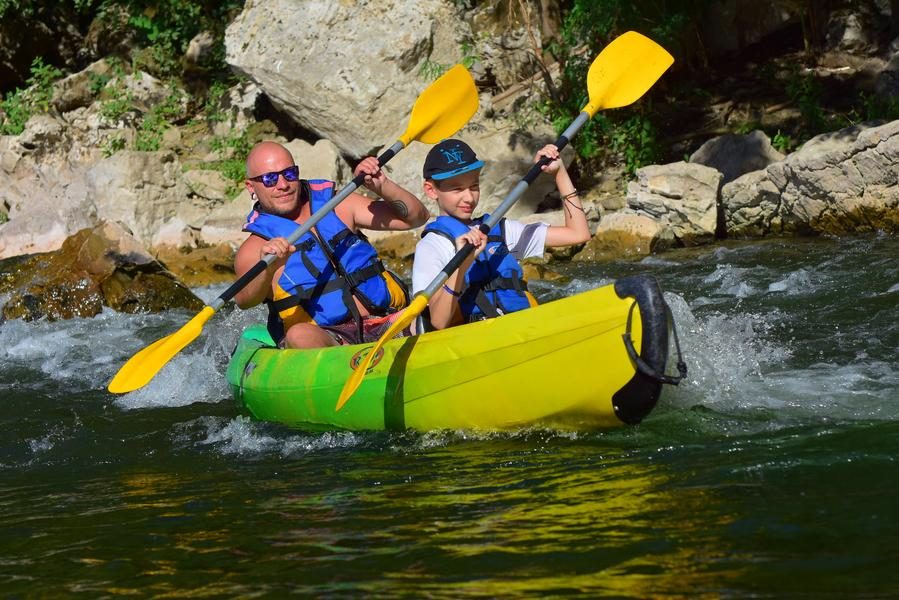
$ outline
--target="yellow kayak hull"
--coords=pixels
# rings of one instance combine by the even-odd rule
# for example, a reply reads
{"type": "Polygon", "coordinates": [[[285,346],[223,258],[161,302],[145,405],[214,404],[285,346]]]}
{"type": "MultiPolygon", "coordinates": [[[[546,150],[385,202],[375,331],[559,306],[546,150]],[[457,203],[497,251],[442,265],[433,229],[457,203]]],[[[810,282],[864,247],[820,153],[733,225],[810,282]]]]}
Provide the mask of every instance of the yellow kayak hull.
{"type": "Polygon", "coordinates": [[[591,431],[640,422],[656,404],[663,384],[638,370],[635,353],[659,375],[667,362],[669,314],[656,281],[648,277],[630,277],[600,288],[509,315],[386,343],[355,394],[339,412],[334,410],[340,391],[355,364],[373,344],[306,350],[276,349],[262,327],[251,328],[243,335],[229,365],[228,379],[236,398],[258,419],[280,422],[294,427],[354,430],[413,429],[424,431],[439,429],[507,430],[535,426],[591,431]],[[629,333],[634,352],[628,352],[625,333],[629,333]]]}

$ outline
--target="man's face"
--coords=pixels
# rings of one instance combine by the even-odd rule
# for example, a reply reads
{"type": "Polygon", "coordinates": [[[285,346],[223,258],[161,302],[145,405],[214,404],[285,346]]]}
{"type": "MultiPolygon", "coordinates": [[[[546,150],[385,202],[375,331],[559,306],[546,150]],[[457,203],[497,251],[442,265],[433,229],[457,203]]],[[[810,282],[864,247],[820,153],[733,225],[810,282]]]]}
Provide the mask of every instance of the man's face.
{"type": "Polygon", "coordinates": [[[269,213],[290,218],[294,218],[299,209],[299,180],[289,181],[282,171],[295,166],[292,156],[286,150],[279,148],[272,148],[251,157],[246,187],[251,194],[255,193],[262,208],[269,213]],[[274,180],[272,187],[266,187],[260,179],[265,174],[277,174],[276,180],[274,175],[266,176],[274,180]]]}

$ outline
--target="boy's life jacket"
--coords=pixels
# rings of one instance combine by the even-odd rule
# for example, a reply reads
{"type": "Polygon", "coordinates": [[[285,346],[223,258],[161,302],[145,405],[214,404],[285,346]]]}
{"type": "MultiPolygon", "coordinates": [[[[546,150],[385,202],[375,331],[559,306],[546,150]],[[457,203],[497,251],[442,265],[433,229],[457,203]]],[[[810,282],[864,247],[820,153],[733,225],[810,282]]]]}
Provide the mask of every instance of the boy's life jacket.
{"type": "MultiPolygon", "coordinates": [[[[273,286],[273,298],[265,301],[269,307],[269,330],[275,340],[280,340],[288,328],[297,323],[310,322],[320,325],[338,325],[355,318],[361,334],[362,318],[353,296],[373,315],[386,315],[407,306],[409,297],[404,284],[384,267],[374,248],[361,232],[353,233],[332,209],[312,229],[294,243],[296,251],[288,257],[282,273],[273,286]]],[[[268,240],[277,237],[289,237],[300,225],[293,220],[263,212],[257,202],[242,229],[268,240]]],[[[313,214],[332,198],[335,183],[327,180],[301,180],[301,193],[310,203],[310,209],[313,214]]]]}
{"type": "MultiPolygon", "coordinates": [[[[510,252],[505,241],[505,219],[501,219],[488,233],[486,247],[478,256],[465,275],[466,288],[459,299],[460,308],[466,321],[473,321],[518,311],[537,304],[528,291],[522,268],[518,261],[510,252]]],[[[430,233],[441,235],[450,240],[455,248],[455,239],[466,233],[473,227],[479,226],[490,214],[486,214],[466,224],[448,215],[441,216],[425,227],[422,237],[430,233]]]]}

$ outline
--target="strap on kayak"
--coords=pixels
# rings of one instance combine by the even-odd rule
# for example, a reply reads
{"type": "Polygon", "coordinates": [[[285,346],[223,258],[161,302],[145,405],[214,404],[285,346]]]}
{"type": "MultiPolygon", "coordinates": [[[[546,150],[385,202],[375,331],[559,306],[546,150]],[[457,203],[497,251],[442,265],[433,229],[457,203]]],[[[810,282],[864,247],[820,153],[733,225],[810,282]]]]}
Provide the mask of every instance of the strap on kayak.
{"type": "Polygon", "coordinates": [[[635,299],[629,310],[626,325],[626,330],[622,337],[628,354],[640,373],[653,380],[665,384],[677,385],[687,376],[687,367],[682,355],[677,332],[670,308],[662,299],[662,303],[665,309],[668,325],[672,332],[678,359],[676,365],[679,375],[668,375],[663,372],[659,373],[642,359],[636,351],[631,335],[632,319],[634,309],[638,304],[635,299]]]}

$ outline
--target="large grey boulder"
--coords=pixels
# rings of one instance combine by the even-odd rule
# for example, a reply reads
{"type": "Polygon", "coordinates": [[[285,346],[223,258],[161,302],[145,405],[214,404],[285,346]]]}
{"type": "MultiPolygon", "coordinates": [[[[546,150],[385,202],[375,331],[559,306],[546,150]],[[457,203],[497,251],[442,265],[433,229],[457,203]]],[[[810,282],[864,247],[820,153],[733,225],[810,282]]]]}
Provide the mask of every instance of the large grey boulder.
{"type": "Polygon", "coordinates": [[[689,162],[705,165],[716,169],[723,174],[722,185],[727,183],[747,173],[762,169],[774,162],[783,160],[784,156],[772,146],[770,140],[766,134],[758,129],[748,134],[742,135],[731,134],[716,137],[707,141],[695,152],[689,158],[689,162]]]}
{"type": "Polygon", "coordinates": [[[839,234],[872,231],[899,232],[899,120],[877,127],[854,127],[816,137],[783,161],[770,165],[764,170],[748,174],[722,187],[722,206],[728,234],[738,236],[752,236],[795,233],[802,234],[822,233],[839,234]]]}
{"type": "Polygon", "coordinates": [[[629,183],[627,189],[627,203],[632,210],[649,215],[671,229],[672,236],[685,246],[710,242],[716,235],[718,215],[717,200],[722,174],[715,169],[694,163],[678,162],[664,165],[651,165],[637,170],[637,180],[629,183]]]}
{"type": "Polygon", "coordinates": [[[291,116],[297,123],[334,143],[347,155],[361,157],[383,144],[393,142],[403,130],[414,102],[427,83],[421,74],[421,66],[426,60],[445,64],[452,61],[449,55],[457,35],[471,29],[456,18],[451,4],[440,0],[364,0],[357,2],[319,2],[307,0],[272,0],[249,3],[226,30],[226,61],[258,84],[276,107],[291,116]],[[442,39],[447,49],[442,55],[435,50],[442,39]]]}

